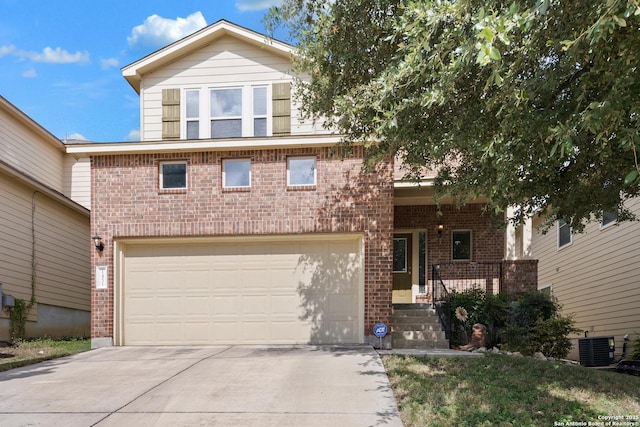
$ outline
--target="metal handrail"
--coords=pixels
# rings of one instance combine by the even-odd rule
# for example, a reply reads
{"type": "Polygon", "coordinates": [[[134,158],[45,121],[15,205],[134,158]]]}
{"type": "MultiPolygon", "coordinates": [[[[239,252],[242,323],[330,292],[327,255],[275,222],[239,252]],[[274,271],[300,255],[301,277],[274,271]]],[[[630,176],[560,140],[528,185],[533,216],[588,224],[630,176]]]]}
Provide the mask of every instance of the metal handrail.
{"type": "Polygon", "coordinates": [[[437,263],[432,266],[432,305],[438,315],[447,339],[450,340],[452,335],[452,327],[453,325],[451,317],[451,296],[444,283],[440,275],[440,267],[437,263]]]}

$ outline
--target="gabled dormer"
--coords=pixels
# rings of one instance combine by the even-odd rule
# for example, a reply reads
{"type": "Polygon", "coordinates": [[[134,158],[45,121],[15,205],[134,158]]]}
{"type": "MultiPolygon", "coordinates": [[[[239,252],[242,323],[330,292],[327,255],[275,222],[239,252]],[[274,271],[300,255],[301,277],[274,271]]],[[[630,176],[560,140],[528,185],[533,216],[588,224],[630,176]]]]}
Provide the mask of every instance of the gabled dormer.
{"type": "Polygon", "coordinates": [[[288,44],[267,38],[263,35],[222,20],[122,68],[123,75],[140,96],[141,135],[142,141],[251,137],[264,137],[318,133],[312,125],[303,123],[298,119],[297,108],[291,97],[292,86],[291,59],[293,48],[288,44]]]}

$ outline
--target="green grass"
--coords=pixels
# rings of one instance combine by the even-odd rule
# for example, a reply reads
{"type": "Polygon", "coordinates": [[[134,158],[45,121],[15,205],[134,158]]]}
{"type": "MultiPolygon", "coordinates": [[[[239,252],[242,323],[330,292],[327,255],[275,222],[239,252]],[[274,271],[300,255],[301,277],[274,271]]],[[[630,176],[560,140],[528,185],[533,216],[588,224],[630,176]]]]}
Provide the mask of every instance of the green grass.
{"type": "Polygon", "coordinates": [[[36,363],[90,350],[90,339],[79,339],[57,340],[46,338],[42,338],[34,340],[24,341],[14,346],[0,348],[0,372],[36,363]]]}
{"type": "Polygon", "coordinates": [[[384,356],[383,359],[405,426],[553,426],[555,422],[599,422],[599,415],[640,416],[640,377],[588,368],[513,356],[486,354],[485,358],[424,358],[395,355],[384,356]]]}

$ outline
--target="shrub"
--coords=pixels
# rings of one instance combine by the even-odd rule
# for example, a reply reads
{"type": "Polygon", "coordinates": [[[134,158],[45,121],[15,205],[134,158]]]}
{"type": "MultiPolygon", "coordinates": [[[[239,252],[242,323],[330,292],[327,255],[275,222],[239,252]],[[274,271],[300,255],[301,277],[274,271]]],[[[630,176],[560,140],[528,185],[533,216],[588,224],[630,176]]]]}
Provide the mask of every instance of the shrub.
{"type": "Polygon", "coordinates": [[[528,332],[528,339],[525,346],[527,354],[532,354],[536,352],[542,352],[546,357],[565,358],[573,347],[568,337],[569,334],[579,332],[574,326],[574,322],[572,318],[557,315],[547,319],[539,318],[528,332]]]}
{"type": "Polygon", "coordinates": [[[527,328],[531,327],[536,323],[538,319],[548,319],[557,314],[560,308],[559,304],[552,298],[538,291],[530,291],[521,296],[517,301],[517,305],[513,311],[513,315],[511,321],[516,325],[527,328]]]}
{"type": "Polygon", "coordinates": [[[477,323],[481,323],[487,327],[486,346],[491,347],[497,345],[499,336],[499,330],[505,326],[510,317],[510,308],[508,303],[506,294],[486,294],[482,289],[469,289],[462,292],[452,292],[451,315],[453,327],[452,345],[460,345],[467,344],[470,336],[472,326],[477,323]],[[467,314],[466,319],[462,320],[456,316],[456,311],[460,307],[464,308],[467,314]]]}
{"type": "Polygon", "coordinates": [[[453,292],[451,296],[451,315],[453,330],[451,345],[463,345],[468,343],[473,324],[480,323],[487,326],[486,347],[498,346],[505,351],[517,351],[529,355],[540,351],[548,357],[565,358],[572,347],[568,335],[575,332],[573,319],[559,315],[561,307],[557,301],[538,291],[532,291],[525,294],[516,301],[511,301],[508,294],[502,293],[495,295],[486,293],[480,289],[470,289],[463,292],[453,292]]]}
{"type": "Polygon", "coordinates": [[[631,346],[631,351],[627,357],[627,359],[636,360],[640,360],[640,335],[637,335],[635,339],[632,341],[631,346]]]}

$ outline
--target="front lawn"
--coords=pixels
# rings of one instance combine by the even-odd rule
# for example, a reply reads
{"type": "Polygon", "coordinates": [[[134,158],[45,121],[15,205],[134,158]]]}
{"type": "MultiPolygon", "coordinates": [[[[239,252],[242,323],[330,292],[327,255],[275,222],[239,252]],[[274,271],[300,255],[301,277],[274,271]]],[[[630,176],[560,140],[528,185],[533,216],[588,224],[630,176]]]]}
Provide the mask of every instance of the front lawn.
{"type": "Polygon", "coordinates": [[[640,377],[578,366],[514,356],[487,354],[482,358],[424,358],[396,355],[382,356],[405,426],[549,426],[572,425],[569,421],[607,424],[606,416],[630,417],[631,425],[640,426],[640,377]]]}
{"type": "Polygon", "coordinates": [[[14,346],[0,348],[0,372],[15,368],[65,356],[89,350],[91,346],[90,339],[53,340],[48,338],[24,341],[14,346]]]}

